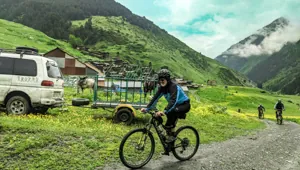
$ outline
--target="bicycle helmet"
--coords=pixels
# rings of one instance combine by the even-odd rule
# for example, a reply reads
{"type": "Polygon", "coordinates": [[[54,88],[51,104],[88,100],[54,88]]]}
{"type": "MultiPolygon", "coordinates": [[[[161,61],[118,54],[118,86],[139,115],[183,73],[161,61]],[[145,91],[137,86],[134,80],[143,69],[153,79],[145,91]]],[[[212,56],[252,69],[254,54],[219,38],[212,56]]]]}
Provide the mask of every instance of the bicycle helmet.
{"type": "Polygon", "coordinates": [[[161,69],[158,73],[158,79],[165,78],[166,80],[170,80],[170,73],[168,69],[161,69]]]}

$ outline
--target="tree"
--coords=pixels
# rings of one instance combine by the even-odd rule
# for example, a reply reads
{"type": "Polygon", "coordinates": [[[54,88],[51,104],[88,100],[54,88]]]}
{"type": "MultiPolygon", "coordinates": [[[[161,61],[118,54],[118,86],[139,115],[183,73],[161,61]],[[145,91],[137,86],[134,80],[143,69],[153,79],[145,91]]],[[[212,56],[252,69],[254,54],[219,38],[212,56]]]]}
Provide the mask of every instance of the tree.
{"type": "Polygon", "coordinates": [[[69,42],[72,46],[73,48],[77,48],[78,46],[82,46],[83,44],[82,40],[80,38],[73,36],[75,35],[70,34],[69,38],[69,42]]]}

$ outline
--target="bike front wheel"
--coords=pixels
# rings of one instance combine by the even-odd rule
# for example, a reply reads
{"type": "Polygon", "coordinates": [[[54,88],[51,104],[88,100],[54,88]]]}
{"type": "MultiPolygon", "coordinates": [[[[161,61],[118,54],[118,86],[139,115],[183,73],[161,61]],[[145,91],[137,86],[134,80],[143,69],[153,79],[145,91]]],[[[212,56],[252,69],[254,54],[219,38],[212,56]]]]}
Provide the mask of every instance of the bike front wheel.
{"type": "Polygon", "coordinates": [[[174,145],[172,151],[173,154],[178,160],[183,161],[187,160],[193,157],[196,153],[199,147],[200,143],[200,138],[198,133],[196,129],[190,126],[182,126],[184,127],[180,127],[176,132],[176,140],[174,141],[174,145]]]}
{"type": "Polygon", "coordinates": [[[283,119],[281,115],[280,115],[277,120],[278,124],[281,125],[282,125],[283,119]]]}
{"type": "Polygon", "coordinates": [[[127,167],[133,169],[137,169],[142,167],[148,163],[151,159],[154,153],[155,149],[155,143],[154,138],[151,132],[145,129],[136,129],[131,131],[127,134],[125,136],[121,142],[119,150],[119,155],[122,163],[127,167]]]}

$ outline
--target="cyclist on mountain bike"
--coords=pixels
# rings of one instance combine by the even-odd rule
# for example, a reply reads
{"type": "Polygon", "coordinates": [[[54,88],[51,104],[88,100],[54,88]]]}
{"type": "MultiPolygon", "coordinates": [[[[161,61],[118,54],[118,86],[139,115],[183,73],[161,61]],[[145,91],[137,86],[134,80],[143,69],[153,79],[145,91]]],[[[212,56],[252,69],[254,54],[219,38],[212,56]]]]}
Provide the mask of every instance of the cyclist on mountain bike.
{"type": "Polygon", "coordinates": [[[258,117],[260,118],[263,113],[265,110],[264,106],[261,104],[258,106],[258,117]]]}
{"type": "Polygon", "coordinates": [[[277,111],[277,110],[281,111],[281,115],[282,114],[282,110],[286,109],[284,108],[284,104],[280,101],[282,100],[280,98],[276,104],[275,103],[274,109],[276,110],[275,114],[276,112],[276,120],[278,118],[277,111]]]}
{"type": "Polygon", "coordinates": [[[167,133],[167,137],[166,142],[171,142],[175,140],[174,133],[175,133],[175,129],[178,118],[185,119],[187,111],[188,113],[190,109],[190,101],[188,97],[184,92],[181,87],[171,80],[170,75],[170,73],[168,69],[161,69],[158,73],[158,78],[160,86],[157,92],[147,106],[147,108],[142,108],[141,110],[142,112],[146,112],[152,108],[163,95],[168,102],[168,105],[165,107],[163,112],[160,111],[156,113],[156,117],[160,120],[161,124],[163,121],[161,117],[161,116],[165,115],[167,116],[167,120],[165,125],[167,133]]]}

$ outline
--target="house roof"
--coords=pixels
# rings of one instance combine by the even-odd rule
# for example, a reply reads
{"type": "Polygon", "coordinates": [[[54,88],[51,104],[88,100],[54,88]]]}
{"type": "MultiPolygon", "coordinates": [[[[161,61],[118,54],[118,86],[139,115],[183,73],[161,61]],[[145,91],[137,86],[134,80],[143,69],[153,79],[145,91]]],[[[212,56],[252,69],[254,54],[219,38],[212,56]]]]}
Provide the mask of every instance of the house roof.
{"type": "MultiPolygon", "coordinates": [[[[59,47],[55,47],[57,48],[51,50],[46,53],[43,54],[43,56],[48,57],[44,55],[46,55],[58,49],[59,50],[65,53],[71,57],[72,57],[80,63],[84,65],[84,63],[80,62],[77,58],[71,55],[60,48],[59,47]]],[[[53,57],[55,57],[54,55],[53,57]]],[[[95,69],[95,71],[96,71],[96,70],[95,69]]]]}
{"type": "MultiPolygon", "coordinates": [[[[55,47],[57,48],[51,50],[48,52],[44,54],[44,56],[47,55],[47,54],[52,52],[58,49],[59,50],[67,54],[68,54],[68,55],[73,57],[73,56],[68,53],[60,48],[59,47],[55,47]]],[[[76,57],[74,57],[74,58],[75,58],[76,57]]]]}
{"type": "Polygon", "coordinates": [[[86,65],[86,66],[91,69],[95,71],[101,76],[105,75],[104,74],[104,73],[92,64],[88,62],[84,64],[86,65]]]}

